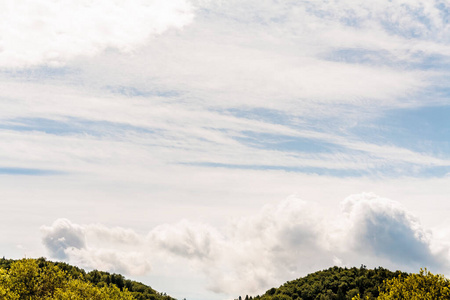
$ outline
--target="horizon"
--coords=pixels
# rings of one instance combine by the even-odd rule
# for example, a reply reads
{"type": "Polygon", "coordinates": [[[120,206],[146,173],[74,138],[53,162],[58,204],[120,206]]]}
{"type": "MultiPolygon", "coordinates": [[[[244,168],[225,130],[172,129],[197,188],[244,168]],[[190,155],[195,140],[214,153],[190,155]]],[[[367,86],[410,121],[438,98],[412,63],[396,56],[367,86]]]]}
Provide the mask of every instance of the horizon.
{"type": "Polygon", "coordinates": [[[437,0],[326,1],[142,0],[116,1],[6,0],[0,7],[0,168],[3,214],[1,225],[0,255],[8,258],[39,257],[62,261],[84,268],[119,273],[178,299],[199,300],[223,300],[245,295],[253,296],[301,276],[336,265],[378,267],[417,273],[422,266],[433,272],[450,276],[450,83],[450,4],[437,0]]]}

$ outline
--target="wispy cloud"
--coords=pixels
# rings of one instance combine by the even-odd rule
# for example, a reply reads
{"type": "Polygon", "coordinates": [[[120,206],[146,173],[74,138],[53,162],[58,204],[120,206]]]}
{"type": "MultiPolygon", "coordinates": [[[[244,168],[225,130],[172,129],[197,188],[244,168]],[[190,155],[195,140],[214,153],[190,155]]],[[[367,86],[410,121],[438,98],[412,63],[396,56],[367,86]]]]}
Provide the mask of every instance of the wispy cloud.
{"type": "Polygon", "coordinates": [[[424,153],[418,153],[408,149],[387,144],[377,144],[359,140],[357,136],[348,135],[340,130],[328,132],[321,128],[311,128],[296,124],[297,117],[283,125],[278,124],[269,118],[256,119],[219,110],[206,110],[187,103],[173,102],[157,96],[131,98],[121,95],[100,96],[82,93],[70,88],[33,84],[27,85],[27,92],[20,88],[21,84],[11,82],[4,89],[4,110],[0,113],[3,117],[3,139],[10,141],[3,147],[4,166],[23,168],[32,164],[40,167],[49,166],[68,172],[80,170],[101,170],[105,165],[110,166],[127,160],[138,168],[144,165],[151,166],[158,156],[158,164],[214,164],[226,166],[271,167],[300,169],[315,168],[325,169],[381,171],[388,165],[394,165],[410,173],[409,165],[421,168],[445,167],[450,164],[448,160],[424,153]],[[284,149],[282,143],[275,149],[268,148],[267,143],[273,143],[272,139],[291,139],[298,142],[297,147],[284,149]],[[311,151],[306,146],[307,142],[319,149],[321,143],[327,143],[327,152],[311,151]],[[53,152],[52,156],[43,155],[49,151],[53,152]],[[130,155],[136,158],[130,161],[130,155]],[[90,150],[99,149],[98,153],[90,150]],[[27,93],[33,91],[32,97],[27,93]],[[255,138],[258,142],[252,143],[255,138]]]}
{"type": "MultiPolygon", "coordinates": [[[[335,1],[324,7],[321,2],[279,3],[268,1],[253,3],[202,1],[191,4],[181,1],[165,4],[155,2],[148,4],[135,2],[105,6],[100,2],[72,7],[54,6],[41,15],[34,12],[46,6],[44,2],[28,6],[6,5],[9,10],[24,10],[42,23],[34,37],[51,29],[67,10],[78,12],[74,17],[91,13],[103,8],[111,10],[111,15],[85,23],[86,31],[92,33],[93,39],[82,38],[83,43],[93,43],[96,34],[118,13],[117,19],[126,22],[132,16],[144,25],[127,39],[115,38],[129,29],[116,20],[108,35],[95,40],[95,52],[103,56],[77,58],[85,49],[70,46],[76,52],[63,59],[70,68],[76,68],[78,72],[63,74],[50,84],[22,82],[23,74],[13,80],[7,79],[10,73],[5,73],[5,83],[2,89],[2,122],[8,130],[22,131],[20,127],[7,126],[28,119],[40,120],[40,126],[28,126],[29,130],[42,131],[46,134],[34,134],[33,144],[40,143],[37,137],[54,140],[56,144],[70,136],[82,144],[94,142],[102,148],[108,148],[111,141],[131,148],[136,147],[152,156],[164,148],[168,156],[162,160],[168,163],[218,164],[232,166],[355,169],[380,169],[385,165],[448,166],[446,159],[392,145],[369,142],[371,137],[349,136],[347,129],[352,123],[368,118],[375,121],[386,109],[427,104],[416,99],[433,84],[429,79],[433,72],[419,70],[402,65],[403,60],[411,61],[406,50],[414,48],[410,44],[439,43],[444,47],[447,41],[435,38],[440,30],[445,30],[444,7],[432,6],[420,1],[409,4],[394,1],[388,5],[335,1]],[[303,153],[301,142],[297,151],[274,151],[246,143],[261,132],[334,145],[328,154],[303,153]],[[374,61],[363,63],[327,59],[341,49],[359,49],[388,55],[392,65],[381,65],[374,61]],[[269,117],[256,120],[228,113],[229,109],[248,110],[263,108],[279,113],[287,122],[282,126],[269,117]],[[55,121],[67,129],[64,137],[42,127],[44,120],[55,121]],[[163,32],[170,27],[184,27],[182,34],[171,31],[154,36],[152,43],[145,45],[148,36],[163,32]],[[113,51],[101,52],[107,47],[140,50],[131,55],[113,51]],[[48,15],[59,8],[60,14],[48,15]],[[415,30],[419,33],[413,36],[407,34],[415,30]],[[125,45],[109,42],[116,39],[125,45]],[[124,92],[123,86],[134,93],[124,92]],[[197,18],[192,21],[194,10],[197,18]]],[[[60,36],[77,38],[74,26],[63,27],[60,36]]],[[[31,142],[26,133],[13,133],[17,138],[31,142]]],[[[40,42],[49,49],[56,46],[39,37],[40,42]]],[[[38,58],[32,64],[48,64],[46,58],[38,58]]],[[[5,39],[5,50],[17,44],[5,39]]],[[[18,13],[10,13],[8,18],[20,20],[18,13]]],[[[417,50],[425,56],[430,54],[426,50],[417,50]]],[[[93,157],[79,158],[93,162],[93,157]]],[[[67,45],[58,41],[58,47],[67,45]]]]}

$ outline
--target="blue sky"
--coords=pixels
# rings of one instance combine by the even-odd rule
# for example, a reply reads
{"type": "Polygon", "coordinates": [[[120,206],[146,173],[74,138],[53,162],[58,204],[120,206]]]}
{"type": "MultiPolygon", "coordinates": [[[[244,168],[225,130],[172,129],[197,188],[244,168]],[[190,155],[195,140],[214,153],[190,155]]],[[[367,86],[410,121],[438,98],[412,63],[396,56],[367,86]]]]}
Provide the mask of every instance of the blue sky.
{"type": "Polygon", "coordinates": [[[22,1],[7,1],[0,5],[0,166],[3,215],[0,232],[4,238],[0,255],[16,258],[43,256],[72,263],[84,268],[120,272],[180,299],[233,299],[239,295],[255,295],[284,282],[333,265],[383,267],[416,272],[421,266],[450,276],[450,200],[450,167],[449,6],[444,0],[353,1],[349,0],[313,1],[130,0],[124,1],[22,1]]]}

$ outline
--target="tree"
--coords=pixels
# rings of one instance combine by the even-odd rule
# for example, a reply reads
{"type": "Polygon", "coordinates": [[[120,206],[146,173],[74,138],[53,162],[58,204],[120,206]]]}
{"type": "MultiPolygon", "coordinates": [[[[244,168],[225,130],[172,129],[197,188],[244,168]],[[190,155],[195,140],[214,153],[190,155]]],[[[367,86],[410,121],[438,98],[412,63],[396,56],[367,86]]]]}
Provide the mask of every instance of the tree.
{"type": "MultiPolygon", "coordinates": [[[[377,298],[377,300],[390,300],[397,299],[420,300],[446,300],[450,299],[450,281],[441,275],[434,275],[426,269],[425,270],[421,269],[419,274],[410,274],[405,277],[399,276],[385,281],[384,285],[380,289],[380,294],[377,298]]],[[[352,300],[358,300],[363,299],[358,295],[352,298],[352,300]]]]}
{"type": "Polygon", "coordinates": [[[411,274],[404,279],[400,276],[387,281],[384,287],[384,290],[380,292],[378,299],[382,300],[399,299],[422,300],[429,300],[450,299],[450,281],[441,275],[434,275],[426,269],[425,270],[421,269],[419,274],[411,274]]]}
{"type": "MultiPolygon", "coordinates": [[[[119,287],[113,284],[98,287],[83,279],[75,279],[55,265],[44,260],[26,259],[22,259],[11,264],[9,270],[0,268],[0,299],[5,300],[80,300],[84,299],[99,300],[134,300],[133,294],[124,287],[122,291],[119,287]]],[[[117,275],[115,279],[123,284],[123,277],[117,275]]]]}
{"type": "Polygon", "coordinates": [[[23,259],[11,264],[10,268],[4,276],[5,280],[2,283],[3,288],[7,289],[13,294],[19,295],[21,299],[43,299],[47,297],[52,297],[55,290],[62,287],[66,284],[67,278],[66,273],[62,271],[54,265],[46,264],[42,267],[39,267],[37,260],[31,259],[23,259]]]}
{"type": "Polygon", "coordinates": [[[17,300],[19,299],[19,295],[11,291],[12,284],[11,286],[9,275],[8,275],[6,270],[2,269],[0,269],[0,299],[9,300],[17,300]]]}

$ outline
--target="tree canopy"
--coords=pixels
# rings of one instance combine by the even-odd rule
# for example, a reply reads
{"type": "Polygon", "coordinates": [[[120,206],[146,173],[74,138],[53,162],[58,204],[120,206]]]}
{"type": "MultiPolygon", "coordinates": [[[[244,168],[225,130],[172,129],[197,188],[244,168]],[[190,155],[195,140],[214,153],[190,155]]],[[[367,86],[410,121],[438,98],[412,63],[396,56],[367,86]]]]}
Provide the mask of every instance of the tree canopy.
{"type": "Polygon", "coordinates": [[[122,275],[116,274],[112,274],[95,270],[88,273],[79,268],[71,266],[65,263],[56,263],[41,259],[24,259],[15,261],[3,259],[0,260],[0,299],[9,300],[77,300],[81,299],[102,300],[175,300],[171,297],[157,292],[151,288],[141,283],[125,279],[122,275]]]}
{"type": "MultiPolygon", "coordinates": [[[[450,300],[450,281],[441,275],[434,275],[426,269],[421,271],[417,274],[410,274],[398,271],[392,272],[381,267],[371,270],[362,265],[361,268],[347,268],[333,267],[326,270],[316,272],[295,280],[286,283],[278,288],[271,288],[264,295],[253,297],[246,296],[245,299],[264,300],[376,300],[392,300],[396,299],[415,300],[450,300]]],[[[242,296],[237,299],[241,300],[242,296]]]]}
{"type": "MultiPolygon", "coordinates": [[[[411,300],[431,300],[450,299],[450,281],[441,275],[434,275],[425,269],[426,270],[420,270],[420,274],[410,274],[405,277],[401,276],[387,280],[380,289],[380,294],[376,300],[406,299],[411,300]]],[[[359,300],[361,299],[358,295],[354,300],[359,300]]]]}
{"type": "MultiPolygon", "coordinates": [[[[102,300],[176,300],[171,297],[154,290],[150,287],[138,282],[126,279],[122,275],[94,270],[87,273],[83,269],[59,262],[50,262],[43,258],[14,260],[0,259],[0,300],[79,300],[83,299],[102,300]]],[[[278,288],[271,288],[264,295],[253,297],[245,296],[244,300],[363,300],[390,300],[397,299],[420,300],[450,300],[450,281],[441,275],[434,275],[426,269],[421,271],[417,274],[409,274],[399,271],[393,272],[383,268],[367,269],[364,265],[359,268],[348,268],[334,267],[313,273],[301,278],[286,283],[278,288]]],[[[240,295],[239,300],[243,299],[240,295]]]]}
{"type": "Polygon", "coordinates": [[[301,278],[286,283],[280,287],[269,289],[264,295],[253,297],[249,297],[249,299],[271,300],[292,300],[296,299],[307,300],[349,300],[359,294],[365,299],[376,299],[379,295],[379,288],[385,280],[394,278],[400,275],[408,275],[399,271],[393,272],[381,267],[373,269],[368,269],[363,265],[359,268],[348,268],[334,267],[313,273],[301,278]]]}

